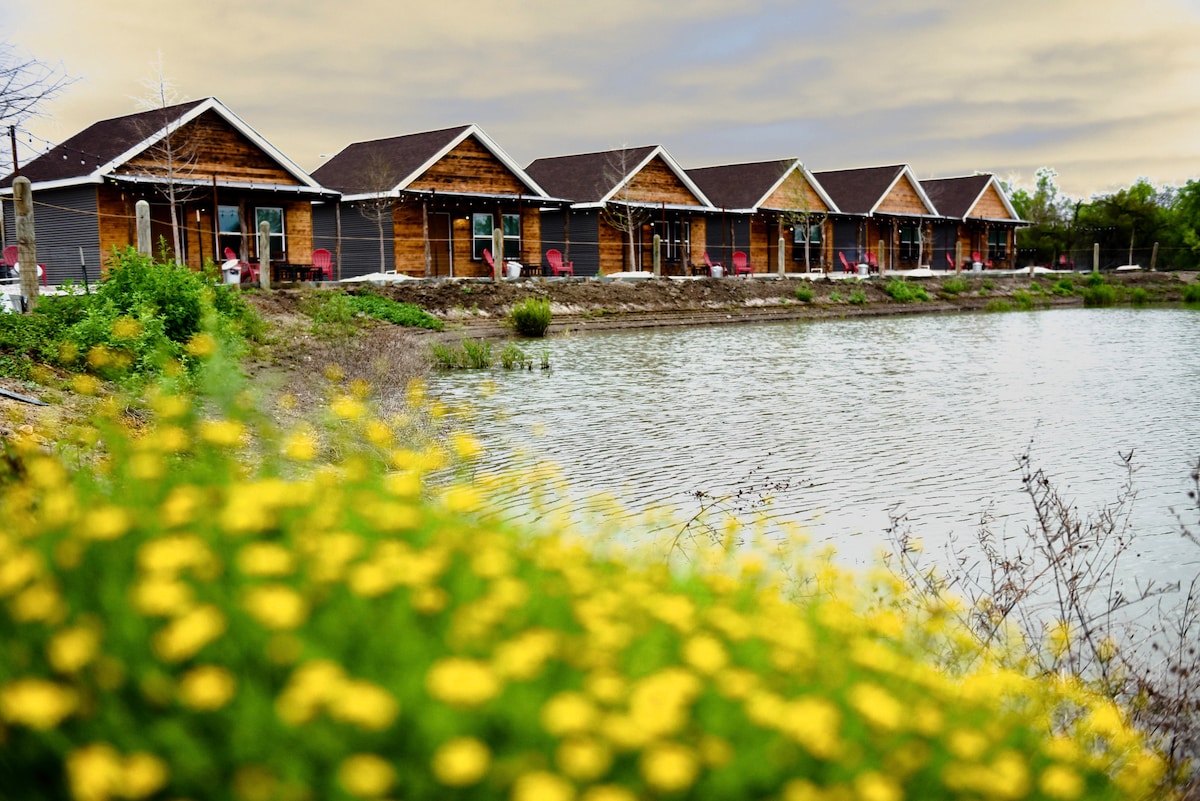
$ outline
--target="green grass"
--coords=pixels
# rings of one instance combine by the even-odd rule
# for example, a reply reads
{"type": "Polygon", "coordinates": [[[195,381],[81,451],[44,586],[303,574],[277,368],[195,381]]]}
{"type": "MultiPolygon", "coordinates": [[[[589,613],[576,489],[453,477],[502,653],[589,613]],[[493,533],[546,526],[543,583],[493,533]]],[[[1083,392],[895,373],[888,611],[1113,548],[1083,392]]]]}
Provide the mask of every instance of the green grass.
{"type": "Polygon", "coordinates": [[[794,295],[796,299],[802,302],[807,303],[811,302],[814,296],[814,293],[811,287],[805,286],[799,286],[794,290],[794,295]]]}
{"type": "Polygon", "coordinates": [[[376,319],[400,326],[421,328],[430,330],[441,331],[444,327],[443,321],[431,315],[415,304],[398,302],[377,294],[366,292],[350,296],[352,306],[355,311],[376,319]]]}
{"type": "Polygon", "coordinates": [[[509,323],[520,336],[537,338],[544,337],[552,321],[552,315],[549,298],[528,297],[515,304],[509,312],[509,323]]]}
{"type": "Polygon", "coordinates": [[[942,285],[942,293],[949,295],[956,295],[965,292],[969,287],[968,283],[964,278],[956,277],[945,279],[942,285]]]}
{"type": "Polygon", "coordinates": [[[930,297],[924,287],[899,279],[891,279],[884,287],[884,291],[895,301],[902,303],[917,301],[922,302],[930,301],[930,297]]]}
{"type": "Polygon", "coordinates": [[[1191,283],[1184,289],[1183,298],[1185,303],[1193,304],[1200,303],[1200,283],[1191,283]]]}
{"type": "Polygon", "coordinates": [[[502,367],[509,370],[516,369],[531,369],[532,365],[532,360],[527,353],[514,343],[508,343],[503,349],[500,354],[500,362],[502,367]]]}
{"type": "Polygon", "coordinates": [[[860,305],[864,304],[868,301],[863,290],[859,289],[855,289],[850,294],[847,300],[850,304],[860,305]]]}

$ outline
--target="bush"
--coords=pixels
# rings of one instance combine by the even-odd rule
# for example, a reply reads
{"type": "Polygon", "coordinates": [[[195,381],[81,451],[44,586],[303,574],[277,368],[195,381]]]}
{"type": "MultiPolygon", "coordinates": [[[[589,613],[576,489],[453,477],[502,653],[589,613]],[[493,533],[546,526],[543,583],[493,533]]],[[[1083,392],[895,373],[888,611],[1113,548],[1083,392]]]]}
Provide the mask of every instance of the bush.
{"type": "Polygon", "coordinates": [[[884,292],[898,302],[904,303],[915,301],[924,302],[930,300],[929,295],[923,287],[908,282],[901,279],[892,279],[884,287],[884,292]]]}
{"type": "Polygon", "coordinates": [[[1061,296],[1070,296],[1075,294],[1076,289],[1072,280],[1068,277],[1061,277],[1055,283],[1050,290],[1053,294],[1061,296]]]}
{"type": "Polygon", "coordinates": [[[449,345],[442,343],[434,343],[431,347],[431,354],[436,364],[444,368],[481,369],[492,367],[493,357],[491,345],[487,341],[468,339],[463,340],[457,345],[449,345]]]}
{"type": "Polygon", "coordinates": [[[509,314],[509,321],[519,335],[529,337],[544,337],[551,323],[552,315],[549,300],[545,298],[527,297],[513,306],[509,314]]]}
{"type": "Polygon", "coordinates": [[[1089,280],[1088,285],[1081,293],[1085,306],[1094,307],[1112,306],[1116,303],[1118,293],[1115,287],[1109,284],[1103,283],[1102,277],[1100,282],[1093,282],[1089,280]]]}
{"type": "Polygon", "coordinates": [[[855,289],[851,291],[847,301],[852,304],[859,305],[865,304],[867,300],[865,293],[862,289],[855,289]]]}
{"type": "Polygon", "coordinates": [[[948,295],[956,295],[966,291],[969,287],[968,283],[964,278],[956,276],[956,277],[946,279],[942,284],[942,291],[948,295]]]}
{"type": "Polygon", "coordinates": [[[797,300],[806,303],[811,302],[814,296],[813,288],[806,286],[800,286],[795,289],[794,294],[797,300]]]}
{"type": "Polygon", "coordinates": [[[1183,296],[1186,303],[1200,303],[1200,283],[1191,283],[1185,287],[1183,296]]]}
{"type": "Polygon", "coordinates": [[[508,343],[501,352],[500,357],[500,361],[503,368],[508,369],[531,369],[532,365],[532,360],[520,347],[513,343],[508,343]]]}
{"type": "Polygon", "coordinates": [[[852,576],[828,561],[792,551],[779,572],[752,549],[716,549],[672,570],[656,554],[594,548],[555,513],[555,526],[526,531],[496,521],[483,484],[430,476],[433,469],[466,476],[480,446],[466,435],[449,434],[440,445],[413,441],[351,397],[334,397],[331,412],[360,435],[325,451],[325,431],[304,426],[275,439],[240,407],[163,393],[152,397],[156,414],[136,441],[111,421],[101,421],[108,452],[101,476],[75,470],[28,439],[13,445],[24,468],[0,500],[0,713],[4,728],[4,794],[16,798],[365,799],[780,798],[1105,800],[1142,797],[1162,774],[1161,762],[1124,723],[1120,710],[1055,675],[1032,679],[1001,667],[958,628],[953,600],[911,605],[886,571],[852,576]],[[312,464],[318,451],[338,454],[334,465],[312,464]]]}

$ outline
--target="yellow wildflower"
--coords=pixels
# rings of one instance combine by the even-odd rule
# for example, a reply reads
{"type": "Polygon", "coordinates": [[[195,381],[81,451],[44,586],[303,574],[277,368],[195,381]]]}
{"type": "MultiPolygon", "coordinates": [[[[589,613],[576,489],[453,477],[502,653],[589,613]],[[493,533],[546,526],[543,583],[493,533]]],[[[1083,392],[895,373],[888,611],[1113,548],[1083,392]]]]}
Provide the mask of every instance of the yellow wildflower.
{"type": "Polygon", "coordinates": [[[815,757],[828,760],[835,758],[841,753],[841,741],[839,735],[841,723],[841,714],[837,707],[827,699],[815,697],[802,697],[787,703],[786,708],[778,724],[780,729],[803,746],[815,757]]]}
{"type": "Polygon", "coordinates": [[[649,787],[660,793],[671,793],[680,792],[690,787],[697,778],[700,767],[699,761],[695,753],[681,744],[673,742],[662,742],[653,744],[644,750],[639,761],[639,769],[642,777],[649,787]]]}
{"type": "Polygon", "coordinates": [[[472,459],[483,453],[483,448],[479,441],[468,433],[457,431],[450,435],[451,447],[458,456],[463,459],[472,459]]]}
{"type": "Polygon", "coordinates": [[[21,592],[12,600],[10,609],[14,620],[21,622],[32,622],[36,621],[53,622],[59,621],[66,615],[66,605],[56,587],[47,580],[42,580],[30,586],[21,592]]]}
{"type": "Polygon", "coordinates": [[[193,591],[191,586],[175,579],[154,575],[146,578],[135,584],[131,590],[133,604],[139,613],[148,616],[172,616],[181,614],[189,609],[193,604],[193,591]]]}
{"type": "Polygon", "coordinates": [[[157,756],[144,752],[137,752],[132,754],[124,761],[118,785],[118,789],[122,797],[130,799],[140,799],[151,795],[166,785],[169,778],[169,770],[165,762],[157,756]]]}
{"type": "Polygon", "coordinates": [[[14,724],[23,725],[36,730],[48,730],[54,728],[76,709],[77,701],[75,693],[69,689],[53,682],[36,678],[21,678],[0,687],[0,718],[14,724]]]}
{"type": "Polygon", "coordinates": [[[585,733],[594,728],[599,716],[598,711],[592,702],[583,694],[573,691],[559,692],[541,707],[540,718],[542,725],[550,734],[561,737],[566,735],[585,733]]]}
{"type": "Polygon", "coordinates": [[[869,771],[858,775],[854,780],[854,787],[858,801],[903,801],[904,796],[903,789],[892,779],[873,771],[869,771]]]}
{"type": "Polygon", "coordinates": [[[199,433],[201,438],[208,443],[221,447],[233,447],[240,444],[245,433],[245,428],[240,422],[232,420],[203,420],[199,426],[199,433]]]}
{"type": "Polygon", "coordinates": [[[206,332],[201,332],[194,335],[188,342],[185,347],[186,352],[190,355],[197,358],[206,358],[216,352],[217,348],[217,341],[212,335],[206,332]]]}
{"type": "Polygon", "coordinates": [[[583,782],[594,781],[609,771],[613,758],[611,749],[598,740],[590,737],[571,737],[560,743],[555,754],[555,760],[560,770],[570,778],[583,782]]]}
{"type": "Polygon", "coordinates": [[[244,546],[238,553],[237,564],[242,573],[248,576],[263,577],[275,577],[291,575],[295,570],[296,566],[295,553],[278,543],[264,542],[254,542],[244,546]]]}
{"type": "Polygon", "coordinates": [[[1081,796],[1085,788],[1083,780],[1077,772],[1065,766],[1057,764],[1052,764],[1043,771],[1038,781],[1039,789],[1047,796],[1064,801],[1073,801],[1081,796]]]}
{"type": "Polygon", "coordinates": [[[212,605],[205,605],[196,608],[175,619],[154,634],[152,644],[159,657],[170,662],[182,661],[193,656],[205,646],[223,634],[226,624],[224,616],[218,608],[212,605]]]}
{"type": "Polygon", "coordinates": [[[960,759],[970,761],[977,761],[983,756],[989,746],[989,739],[979,731],[970,729],[958,729],[950,733],[946,741],[947,746],[950,752],[960,759]]]}
{"type": "Polygon", "coordinates": [[[122,508],[113,506],[102,506],[86,513],[81,523],[80,529],[81,533],[85,538],[101,541],[114,540],[124,535],[132,525],[132,520],[128,511],[122,508]]]}
{"type": "Polygon", "coordinates": [[[490,769],[491,756],[488,747],[478,739],[467,737],[460,737],[448,741],[439,747],[433,755],[431,767],[436,780],[449,787],[464,787],[478,783],[490,769]]]}
{"type": "Polygon", "coordinates": [[[456,707],[474,707],[479,706],[494,698],[501,691],[501,682],[488,663],[457,657],[447,657],[433,664],[426,675],[425,688],[434,698],[456,707]]]}
{"type": "Polygon", "coordinates": [[[98,394],[101,386],[99,380],[93,376],[88,374],[80,374],[75,376],[72,382],[72,388],[78,395],[93,396],[98,394]]]}
{"type": "Polygon", "coordinates": [[[77,801],[107,801],[115,791],[122,778],[123,767],[120,755],[114,748],[106,744],[99,743],[81,747],[70,752],[66,758],[66,771],[72,797],[77,801]]]}
{"type": "Polygon", "coordinates": [[[371,731],[381,731],[390,726],[399,714],[399,705],[392,695],[385,689],[364,680],[350,680],[340,684],[337,691],[329,700],[329,713],[334,719],[353,724],[371,731]]]}
{"type": "Polygon", "coordinates": [[[330,409],[335,416],[344,420],[351,420],[358,419],[365,415],[366,411],[366,405],[359,400],[347,395],[343,395],[334,399],[330,404],[330,409]]]}
{"type": "Polygon", "coordinates": [[[700,673],[706,675],[713,675],[721,671],[728,664],[728,655],[723,644],[714,636],[707,634],[699,634],[688,639],[684,645],[683,652],[683,660],[700,673]]]}
{"type": "Polygon", "coordinates": [[[224,707],[233,697],[236,690],[236,680],[232,673],[223,667],[215,665],[204,665],[195,668],[184,674],[179,681],[178,692],[180,700],[184,705],[199,711],[212,711],[224,707]]]}
{"type": "Polygon", "coordinates": [[[822,801],[824,796],[820,788],[807,779],[794,779],[789,781],[784,785],[782,797],[784,801],[822,801]]]}
{"type": "Polygon", "coordinates": [[[91,627],[82,625],[59,630],[51,639],[47,646],[47,658],[52,668],[59,673],[74,673],[89,664],[97,653],[99,644],[99,634],[91,627]]]}
{"type": "Polygon", "coordinates": [[[123,316],[116,319],[112,326],[112,333],[115,339],[132,339],[140,336],[143,330],[142,324],[136,319],[127,316],[123,316]]]}
{"type": "Polygon", "coordinates": [[[512,801],[572,801],[575,795],[575,788],[570,782],[555,774],[545,771],[536,771],[519,776],[513,786],[511,796],[512,801]]]}
{"type": "Polygon", "coordinates": [[[855,685],[849,692],[849,703],[872,727],[886,731],[894,731],[900,728],[907,712],[902,704],[884,689],[875,684],[863,682],[855,685]]]}
{"type": "Polygon", "coordinates": [[[374,754],[354,754],[343,760],[337,771],[338,780],[342,787],[352,795],[362,798],[377,798],[388,792],[395,782],[396,777],[395,770],[389,762],[374,754]]]}
{"type": "Polygon", "coordinates": [[[287,585],[275,583],[252,587],[244,592],[242,598],[242,607],[263,626],[274,631],[291,630],[302,624],[308,615],[308,602],[299,592],[287,585]]]}

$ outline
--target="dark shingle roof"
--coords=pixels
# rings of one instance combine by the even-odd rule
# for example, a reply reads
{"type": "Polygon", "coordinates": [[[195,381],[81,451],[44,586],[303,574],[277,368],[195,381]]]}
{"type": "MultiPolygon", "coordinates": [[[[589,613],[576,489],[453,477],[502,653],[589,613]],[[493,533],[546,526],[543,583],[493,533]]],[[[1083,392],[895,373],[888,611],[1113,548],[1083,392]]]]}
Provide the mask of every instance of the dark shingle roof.
{"type": "Polygon", "coordinates": [[[322,185],[349,194],[376,192],[384,188],[379,182],[383,178],[388,190],[393,189],[470,127],[465,125],[449,128],[351,144],[311,174],[322,185]]]}
{"type": "Polygon", "coordinates": [[[931,179],[921,181],[922,187],[940,214],[953,219],[964,219],[970,211],[972,206],[993,178],[990,174],[977,175],[953,178],[931,179]]]}
{"type": "Polygon", "coordinates": [[[581,203],[600,201],[619,185],[655,150],[656,145],[600,152],[538,159],[527,166],[526,171],[550,196],[581,203]]]}
{"type": "Polygon", "coordinates": [[[889,166],[817,172],[813,174],[842,212],[853,214],[867,214],[875,207],[897,178],[905,169],[905,165],[894,165],[889,166]]]}
{"type": "MultiPolygon", "coordinates": [[[[145,140],[151,135],[210,98],[204,98],[168,107],[142,112],[97,122],[20,168],[20,173],[34,183],[65,180],[86,177],[145,140]]],[[[0,185],[11,186],[13,176],[9,175],[0,185]]]]}
{"type": "Polygon", "coordinates": [[[688,175],[714,205],[724,208],[737,209],[747,209],[757,207],[792,166],[796,164],[795,158],[762,162],[717,166],[687,170],[688,175]]]}

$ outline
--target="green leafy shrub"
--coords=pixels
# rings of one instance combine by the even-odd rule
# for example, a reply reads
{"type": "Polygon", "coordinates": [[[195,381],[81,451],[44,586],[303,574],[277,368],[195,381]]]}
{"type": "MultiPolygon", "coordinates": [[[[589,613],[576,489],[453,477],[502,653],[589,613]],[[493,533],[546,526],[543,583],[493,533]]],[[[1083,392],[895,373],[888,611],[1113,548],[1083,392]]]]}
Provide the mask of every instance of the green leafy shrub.
{"type": "Polygon", "coordinates": [[[341,291],[332,292],[313,292],[306,295],[301,308],[312,317],[312,331],[316,336],[327,339],[336,339],[350,336],[358,329],[355,319],[357,311],[351,296],[341,291]]]}
{"type": "Polygon", "coordinates": [[[835,303],[842,302],[843,299],[840,293],[835,291],[830,294],[830,301],[835,303]]]}
{"type": "Polygon", "coordinates": [[[1015,290],[1012,297],[1014,306],[1018,309],[1027,311],[1033,309],[1035,304],[1034,298],[1029,292],[1022,290],[1015,290]]]}
{"type": "Polygon", "coordinates": [[[434,343],[431,347],[431,354],[435,363],[442,367],[464,369],[485,369],[491,367],[494,360],[491,344],[485,341],[467,338],[456,345],[441,343],[434,343]]]}
{"type": "Polygon", "coordinates": [[[915,301],[925,302],[930,300],[929,296],[924,287],[899,279],[892,279],[884,287],[884,292],[898,302],[905,303],[915,301]]]}
{"type": "Polygon", "coordinates": [[[1063,276],[1059,278],[1052,287],[1050,291],[1055,295],[1064,296],[1070,296],[1075,294],[1076,290],[1075,286],[1071,278],[1063,276]]]}
{"type": "Polygon", "coordinates": [[[98,421],[108,450],[102,477],[62,461],[28,437],[12,445],[23,466],[0,499],[0,692],[5,796],[56,801],[123,798],[260,799],[502,798],[523,801],[562,799],[711,798],[1105,801],[1146,797],[1164,771],[1115,705],[1058,676],[1025,676],[1000,662],[957,622],[970,611],[941,596],[915,604],[886,569],[855,575],[796,546],[778,566],[752,550],[716,546],[672,570],[657,553],[591,548],[587,531],[559,531],[569,523],[529,530],[498,522],[487,495],[505,479],[469,482],[479,444],[453,432],[435,444],[414,442],[351,396],[333,397],[330,409],[348,435],[338,448],[322,448],[329,431],[302,426],[275,437],[242,406],[159,393],[139,438],[111,419],[98,421]],[[457,468],[461,479],[431,481],[431,470],[457,468]],[[337,455],[333,464],[314,464],[318,452],[337,455]]]}
{"type": "Polygon", "coordinates": [[[371,292],[350,295],[352,307],[358,312],[379,320],[406,327],[414,327],[438,331],[444,330],[444,322],[412,303],[401,303],[371,292]]]}
{"type": "Polygon", "coordinates": [[[1130,301],[1133,306],[1145,306],[1149,301],[1149,295],[1146,289],[1141,287],[1134,287],[1130,293],[1130,301]]]}
{"type": "Polygon", "coordinates": [[[500,354],[500,362],[503,368],[508,369],[525,369],[531,367],[532,360],[520,347],[513,343],[508,343],[502,350],[500,354]]]}
{"type": "Polygon", "coordinates": [[[1102,277],[1099,282],[1093,282],[1089,280],[1088,285],[1081,293],[1085,306],[1094,307],[1112,306],[1117,302],[1117,289],[1110,284],[1104,283],[1102,277]]]}
{"type": "Polygon", "coordinates": [[[984,311],[995,312],[1008,312],[1013,310],[1013,305],[1010,301],[999,298],[997,298],[987,302],[984,307],[984,311]]]}
{"type": "Polygon", "coordinates": [[[1095,288],[1106,284],[1106,282],[1103,274],[1097,271],[1088,274],[1087,278],[1085,280],[1085,285],[1090,288],[1095,288]]]}
{"type": "Polygon", "coordinates": [[[968,282],[961,277],[956,276],[945,280],[942,284],[942,292],[948,295],[956,295],[966,291],[969,287],[968,282]]]}
{"type": "Polygon", "coordinates": [[[865,293],[862,289],[853,289],[847,299],[850,304],[860,305],[865,304],[867,300],[865,293]]]}
{"type": "Polygon", "coordinates": [[[510,323],[519,335],[529,337],[544,337],[552,321],[552,314],[549,300],[545,298],[527,297],[513,306],[509,314],[510,323]]]}
{"type": "Polygon", "coordinates": [[[797,286],[794,292],[796,299],[802,302],[807,303],[811,302],[814,296],[814,293],[812,288],[808,286],[797,286]]]}
{"type": "Polygon", "coordinates": [[[1184,289],[1183,297],[1185,303],[1200,303],[1200,283],[1190,283],[1184,289]]]}

